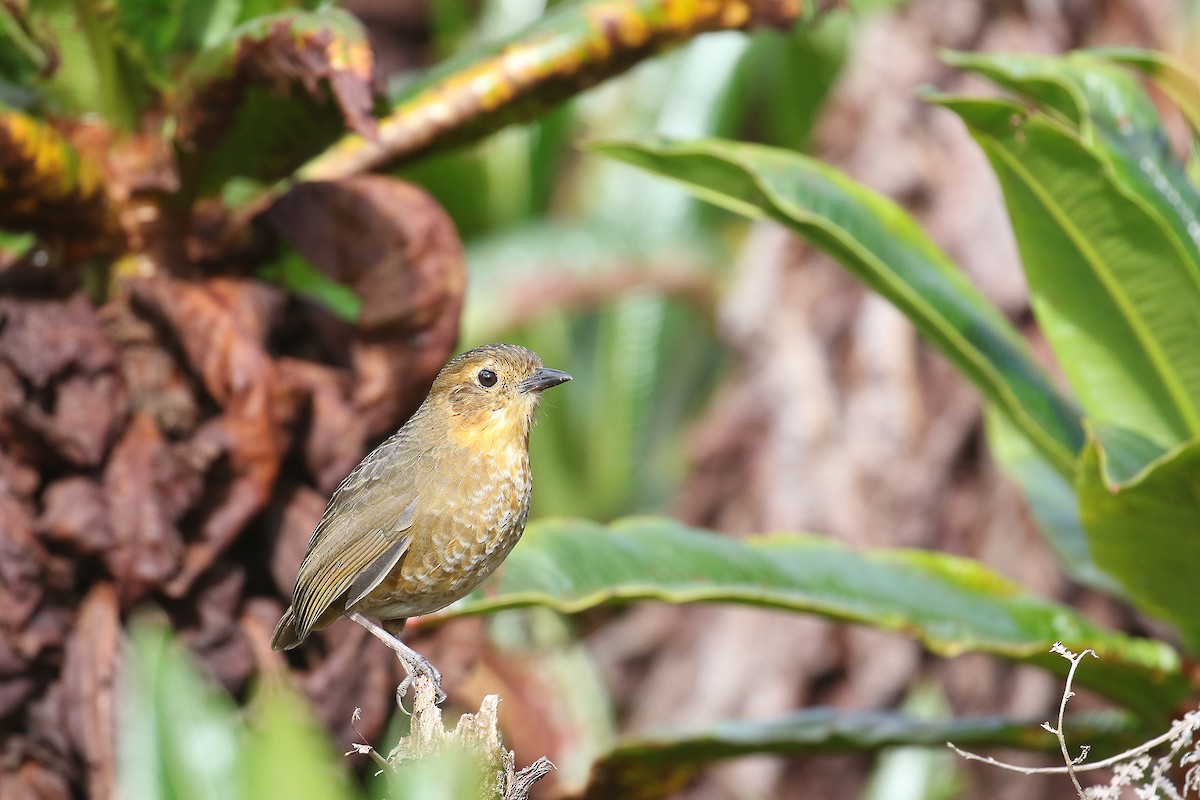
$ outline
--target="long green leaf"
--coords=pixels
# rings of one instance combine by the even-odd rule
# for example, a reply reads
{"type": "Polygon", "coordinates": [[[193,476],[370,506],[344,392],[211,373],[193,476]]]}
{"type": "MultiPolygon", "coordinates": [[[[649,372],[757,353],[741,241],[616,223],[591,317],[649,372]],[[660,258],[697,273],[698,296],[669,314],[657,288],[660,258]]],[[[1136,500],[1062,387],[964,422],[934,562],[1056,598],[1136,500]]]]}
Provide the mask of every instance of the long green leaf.
{"type": "Polygon", "coordinates": [[[1129,428],[1167,447],[1200,432],[1200,359],[1195,358],[1195,345],[1200,335],[1200,288],[1185,258],[1157,217],[1113,180],[1111,170],[1068,127],[1040,114],[1029,115],[1008,101],[942,98],[938,101],[962,117],[990,160],[1003,188],[1040,324],[1090,418],[1104,424],[1129,428]]]}
{"type": "Polygon", "coordinates": [[[1191,652],[1200,654],[1200,594],[1197,590],[1197,571],[1200,566],[1200,440],[1194,440],[1151,462],[1141,473],[1124,483],[1115,482],[1106,452],[1095,440],[1089,443],[1082,456],[1077,486],[1082,517],[1094,557],[1100,567],[1122,584],[1127,594],[1141,610],[1176,624],[1191,652]]]}
{"type": "MultiPolygon", "coordinates": [[[[1091,52],[1076,52],[1063,57],[1016,54],[948,54],[947,61],[977,72],[1014,91],[1021,93],[1042,107],[1062,115],[1079,135],[1080,144],[1107,167],[1107,176],[1130,201],[1142,207],[1145,214],[1155,220],[1178,251],[1183,268],[1190,272],[1193,283],[1200,284],[1200,190],[1190,181],[1182,164],[1176,159],[1154,103],[1130,72],[1091,52]]],[[[1200,101],[1200,84],[1193,76],[1191,102],[1200,101]]]]}
{"type": "MultiPolygon", "coordinates": [[[[769,754],[797,757],[828,753],[862,752],[907,745],[925,745],[946,752],[946,741],[968,748],[1002,747],[1058,753],[1058,741],[1037,722],[1022,722],[996,716],[938,721],[920,720],[906,714],[886,711],[851,711],[827,708],[807,708],[781,718],[761,721],[724,721],[698,732],[662,732],[624,738],[595,765],[583,800],[635,797],[644,800],[670,797],[683,788],[699,769],[712,763],[746,755],[769,754]]],[[[1102,712],[1066,720],[1066,727],[1072,740],[1090,744],[1095,752],[1113,751],[1130,744],[1138,724],[1127,715],[1102,712]]]]}
{"type": "Polygon", "coordinates": [[[1072,473],[1074,455],[1084,442],[1078,413],[1035,365],[1022,339],[1002,315],[977,291],[899,206],[818,161],[785,151],[725,141],[676,142],[658,141],[649,143],[609,143],[597,145],[595,150],[681,182],[698,197],[751,217],[768,216],[802,234],[894,304],[991,400],[1064,476],[1072,473]]]}
{"type": "Polygon", "coordinates": [[[499,574],[485,588],[441,615],[477,614],[524,606],[546,606],[563,613],[575,613],[604,604],[652,599],[675,603],[736,603],[812,613],[900,632],[915,637],[936,653],[948,656],[978,650],[1063,672],[1066,661],[1047,652],[1056,640],[1075,650],[1092,648],[1101,658],[1076,680],[1144,715],[1163,714],[1188,691],[1176,654],[1166,644],[1127,636],[1094,625],[1067,607],[1030,596],[1013,583],[972,561],[932,551],[890,549],[861,555],[822,537],[785,534],[736,539],[696,530],[664,518],[631,518],[606,527],[585,521],[551,520],[532,523],[499,574]]]}

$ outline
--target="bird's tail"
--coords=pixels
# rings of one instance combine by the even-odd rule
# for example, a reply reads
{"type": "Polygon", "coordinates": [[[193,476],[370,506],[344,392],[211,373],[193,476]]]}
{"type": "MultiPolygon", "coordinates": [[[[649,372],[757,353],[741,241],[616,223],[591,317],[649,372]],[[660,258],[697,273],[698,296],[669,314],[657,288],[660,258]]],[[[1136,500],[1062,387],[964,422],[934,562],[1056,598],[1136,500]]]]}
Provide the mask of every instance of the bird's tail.
{"type": "Polygon", "coordinates": [[[282,616],[275,629],[271,641],[272,650],[278,651],[291,649],[298,645],[302,640],[296,626],[296,620],[293,607],[289,606],[282,616]]]}

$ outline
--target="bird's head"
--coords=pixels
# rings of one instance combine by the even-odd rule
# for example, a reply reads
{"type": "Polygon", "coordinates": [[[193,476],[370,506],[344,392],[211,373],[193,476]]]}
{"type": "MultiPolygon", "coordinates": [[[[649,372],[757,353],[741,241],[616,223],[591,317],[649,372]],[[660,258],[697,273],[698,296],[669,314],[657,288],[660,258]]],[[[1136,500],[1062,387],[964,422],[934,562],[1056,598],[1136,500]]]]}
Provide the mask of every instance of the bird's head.
{"type": "Polygon", "coordinates": [[[459,445],[492,447],[507,440],[514,442],[527,439],[535,411],[542,391],[570,380],[572,376],[562,371],[546,368],[538,355],[527,348],[509,344],[489,344],[469,350],[447,363],[435,380],[427,402],[447,418],[450,435],[459,445]]]}

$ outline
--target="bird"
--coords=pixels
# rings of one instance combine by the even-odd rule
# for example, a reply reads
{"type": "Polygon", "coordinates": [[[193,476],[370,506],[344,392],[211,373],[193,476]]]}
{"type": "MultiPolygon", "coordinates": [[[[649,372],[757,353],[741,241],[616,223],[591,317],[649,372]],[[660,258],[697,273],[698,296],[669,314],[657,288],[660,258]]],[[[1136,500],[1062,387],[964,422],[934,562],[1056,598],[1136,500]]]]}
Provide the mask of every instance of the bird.
{"type": "Polygon", "coordinates": [[[428,396],[408,421],[362,460],[337,487],[311,537],[298,572],[291,602],[274,630],[270,646],[277,651],[295,648],[312,634],[344,616],[364,627],[395,652],[408,673],[396,692],[400,703],[416,675],[430,677],[439,703],[445,698],[440,674],[429,661],[398,638],[408,618],[436,612],[470,593],[502,563],[520,538],[527,522],[532,484],[528,444],[541,392],[572,379],[566,372],[545,367],[538,354],[514,344],[487,344],[467,351],[449,361],[434,380],[428,396]]]}

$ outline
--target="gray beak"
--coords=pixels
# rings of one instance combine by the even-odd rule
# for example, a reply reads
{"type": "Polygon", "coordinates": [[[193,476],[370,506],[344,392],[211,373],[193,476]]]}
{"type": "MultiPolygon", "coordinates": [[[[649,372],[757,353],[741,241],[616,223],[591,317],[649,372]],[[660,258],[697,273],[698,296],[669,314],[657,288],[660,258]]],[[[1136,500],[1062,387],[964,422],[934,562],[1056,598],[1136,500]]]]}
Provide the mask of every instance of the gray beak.
{"type": "Polygon", "coordinates": [[[540,368],[534,372],[532,376],[519,383],[516,388],[521,393],[539,392],[571,380],[572,376],[565,372],[548,368],[540,368]]]}

